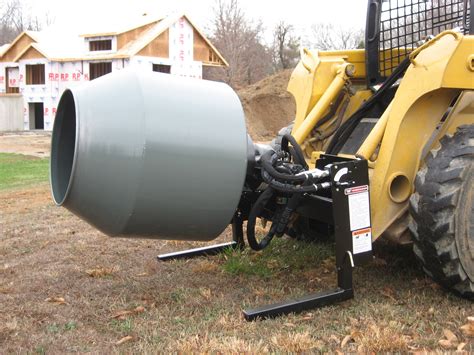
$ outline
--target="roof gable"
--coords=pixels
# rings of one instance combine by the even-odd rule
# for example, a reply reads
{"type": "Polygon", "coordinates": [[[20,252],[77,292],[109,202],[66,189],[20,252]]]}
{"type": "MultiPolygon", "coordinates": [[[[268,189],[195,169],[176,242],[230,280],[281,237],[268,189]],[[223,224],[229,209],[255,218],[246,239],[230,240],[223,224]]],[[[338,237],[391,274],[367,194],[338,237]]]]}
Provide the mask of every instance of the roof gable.
{"type": "Polygon", "coordinates": [[[167,58],[169,57],[169,30],[167,29],[151,41],[137,53],[137,55],[144,56],[167,58]]]}
{"type": "Polygon", "coordinates": [[[132,41],[134,41],[141,36],[144,32],[148,30],[158,22],[153,22],[148,24],[147,24],[130,30],[125,32],[120,33],[117,37],[117,49],[119,50],[132,41]]]}
{"type": "Polygon", "coordinates": [[[224,66],[228,66],[228,63],[215,47],[199,29],[186,15],[182,16],[190,23],[193,28],[207,44],[210,48],[212,52],[216,57],[224,66]]]}
{"type": "Polygon", "coordinates": [[[10,45],[3,53],[0,59],[0,62],[14,62],[14,59],[27,48],[28,48],[30,44],[37,42],[37,40],[34,35],[31,31],[26,31],[18,35],[15,39],[10,45]]]}
{"type": "Polygon", "coordinates": [[[199,59],[195,57],[195,60],[203,61],[203,65],[228,66],[227,62],[219,52],[189,18],[184,14],[178,14],[174,16],[170,16],[163,20],[141,36],[138,40],[133,43],[126,49],[130,56],[140,54],[144,48],[148,46],[180,19],[183,18],[192,26],[195,39],[194,47],[194,55],[198,54],[199,59]],[[200,49],[196,50],[196,44],[199,44],[200,49]]]}
{"type": "Polygon", "coordinates": [[[44,58],[49,59],[47,55],[44,54],[44,53],[39,46],[35,43],[32,43],[16,56],[13,61],[17,62],[22,59],[42,59],[44,58]]]}

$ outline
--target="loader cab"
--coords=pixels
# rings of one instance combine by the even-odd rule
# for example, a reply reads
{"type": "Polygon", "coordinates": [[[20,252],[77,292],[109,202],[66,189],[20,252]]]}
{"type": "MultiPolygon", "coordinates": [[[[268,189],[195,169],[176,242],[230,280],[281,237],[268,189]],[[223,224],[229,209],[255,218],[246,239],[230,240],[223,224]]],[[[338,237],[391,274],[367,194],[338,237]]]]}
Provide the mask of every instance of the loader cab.
{"type": "Polygon", "coordinates": [[[426,41],[444,31],[454,29],[466,34],[474,34],[474,27],[473,14],[470,10],[473,6],[474,0],[368,0],[365,44],[366,54],[366,70],[368,87],[372,87],[383,82],[410,53],[414,49],[426,41]]]}
{"type": "Polygon", "coordinates": [[[344,135],[337,135],[330,146],[330,152],[352,155],[356,154],[363,143],[393,99],[398,89],[401,80],[410,62],[408,58],[411,52],[429,40],[446,30],[452,30],[466,34],[474,33],[471,11],[473,0],[369,0],[367,10],[365,49],[366,78],[367,88],[373,92],[373,104],[363,112],[363,116],[353,122],[352,127],[348,127],[344,135]]]}

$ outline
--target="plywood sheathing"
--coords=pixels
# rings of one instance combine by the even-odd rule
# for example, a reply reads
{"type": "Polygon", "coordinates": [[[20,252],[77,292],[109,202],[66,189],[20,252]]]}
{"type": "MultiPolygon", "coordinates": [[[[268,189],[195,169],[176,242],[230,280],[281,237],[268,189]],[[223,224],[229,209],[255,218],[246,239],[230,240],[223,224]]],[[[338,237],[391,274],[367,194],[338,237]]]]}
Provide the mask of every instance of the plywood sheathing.
{"type": "Polygon", "coordinates": [[[117,37],[117,50],[119,50],[123,48],[126,44],[132,42],[130,41],[134,41],[146,31],[148,30],[158,22],[159,21],[157,21],[131,30],[120,34],[117,37]]]}
{"type": "Polygon", "coordinates": [[[156,57],[165,58],[169,58],[169,31],[168,29],[158,36],[142,49],[138,53],[138,55],[143,56],[156,57]]]}
{"type": "Polygon", "coordinates": [[[14,62],[14,59],[28,47],[32,43],[36,42],[36,41],[31,34],[27,32],[23,32],[16,38],[0,59],[0,62],[14,62]]]}
{"type": "MultiPolygon", "coordinates": [[[[206,42],[209,47],[214,53],[215,57],[216,55],[217,57],[220,62],[221,63],[217,65],[225,66],[229,66],[227,62],[224,58],[214,46],[199,29],[186,15],[182,16],[191,24],[195,31],[199,34],[200,38],[206,42]]],[[[207,62],[203,62],[203,65],[208,65],[212,66],[216,65],[208,61],[207,62]]]]}
{"type": "Polygon", "coordinates": [[[12,61],[17,62],[21,59],[39,59],[48,58],[43,54],[39,51],[39,50],[35,48],[35,44],[32,43],[19,54],[19,55],[12,61]]]}
{"type": "Polygon", "coordinates": [[[205,64],[218,65],[225,65],[223,61],[219,57],[214,50],[210,47],[208,43],[194,27],[193,29],[194,45],[193,52],[193,56],[195,61],[201,61],[205,64]]]}

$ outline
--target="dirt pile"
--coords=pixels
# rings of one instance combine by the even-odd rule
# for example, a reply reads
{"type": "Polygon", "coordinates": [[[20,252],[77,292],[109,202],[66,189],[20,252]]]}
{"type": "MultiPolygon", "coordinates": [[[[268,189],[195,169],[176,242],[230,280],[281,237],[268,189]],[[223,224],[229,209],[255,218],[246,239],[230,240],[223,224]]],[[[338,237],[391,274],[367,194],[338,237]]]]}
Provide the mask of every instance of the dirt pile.
{"type": "Polygon", "coordinates": [[[247,130],[254,141],[267,141],[273,139],[279,130],[293,121],[295,113],[295,104],[294,99],[291,94],[286,91],[287,86],[292,70],[285,70],[262,80],[237,92],[242,102],[246,117],[247,130]]]}

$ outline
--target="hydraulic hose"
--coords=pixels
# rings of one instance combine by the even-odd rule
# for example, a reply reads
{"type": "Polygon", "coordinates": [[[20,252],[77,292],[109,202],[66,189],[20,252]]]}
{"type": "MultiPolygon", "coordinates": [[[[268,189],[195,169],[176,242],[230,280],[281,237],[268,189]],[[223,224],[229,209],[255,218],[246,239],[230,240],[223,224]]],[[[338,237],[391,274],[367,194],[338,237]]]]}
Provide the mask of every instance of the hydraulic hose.
{"type": "Polygon", "coordinates": [[[341,126],[336,132],[330,142],[326,151],[327,154],[337,154],[343,146],[361,119],[365,117],[366,113],[378,102],[380,98],[404,73],[410,64],[411,63],[408,57],[403,60],[385,81],[376,93],[371,97],[344,123],[341,126]]]}
{"type": "Polygon", "coordinates": [[[304,154],[300,146],[292,135],[287,133],[283,135],[281,143],[281,149],[283,150],[287,150],[288,148],[288,143],[291,143],[294,150],[294,152],[293,159],[294,157],[296,163],[302,165],[305,170],[307,170],[308,166],[304,157],[304,154]]]}
{"type": "Polygon", "coordinates": [[[247,238],[249,246],[254,250],[259,251],[263,249],[268,246],[270,242],[273,238],[275,234],[276,224],[272,223],[270,230],[260,242],[256,241],[255,230],[256,220],[260,215],[262,211],[274,195],[274,190],[269,186],[259,197],[252,208],[249,215],[247,223],[247,238]]]}
{"type": "Polygon", "coordinates": [[[329,188],[331,185],[329,182],[317,183],[307,186],[297,186],[277,181],[270,176],[265,170],[262,170],[262,177],[264,181],[270,186],[276,190],[286,193],[313,193],[320,190],[329,188]]]}
{"type": "Polygon", "coordinates": [[[273,165],[279,157],[279,153],[276,153],[272,151],[267,151],[269,152],[264,153],[261,158],[261,162],[263,169],[262,171],[266,171],[270,175],[276,179],[295,182],[299,182],[301,183],[306,180],[304,176],[299,176],[282,173],[276,170],[273,165]]]}
{"type": "Polygon", "coordinates": [[[270,150],[262,155],[260,160],[261,164],[261,175],[263,180],[268,186],[260,195],[255,202],[250,211],[247,223],[247,238],[249,246],[254,250],[258,251],[267,247],[275,235],[279,236],[283,234],[293,213],[296,209],[304,193],[313,193],[322,189],[326,189],[330,187],[332,183],[328,182],[317,183],[317,181],[324,177],[328,176],[327,172],[323,172],[317,169],[310,170],[305,160],[303,151],[294,138],[290,134],[286,134],[282,137],[281,150],[276,151],[270,150]],[[255,227],[257,218],[261,216],[265,207],[278,192],[284,193],[284,197],[290,196],[285,206],[279,207],[274,212],[272,220],[272,224],[268,233],[258,242],[255,233],[255,227]]]}

